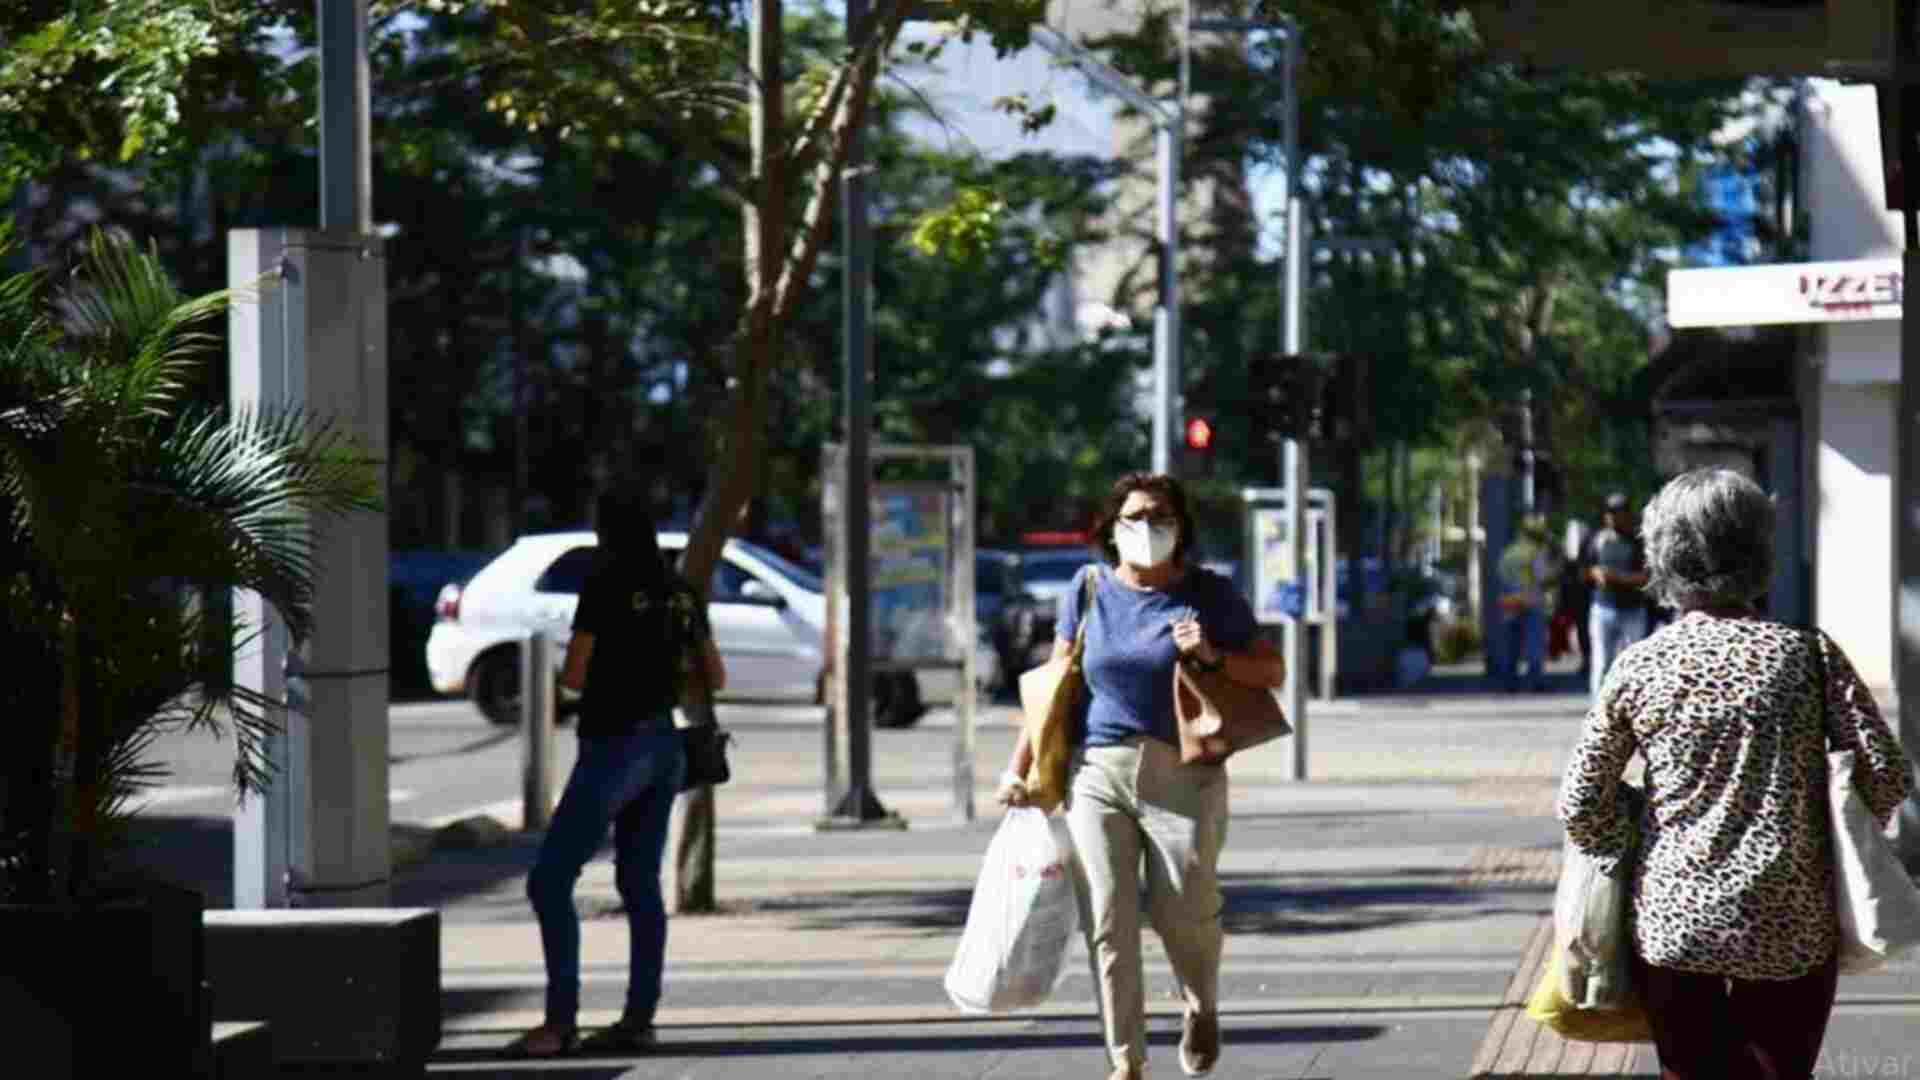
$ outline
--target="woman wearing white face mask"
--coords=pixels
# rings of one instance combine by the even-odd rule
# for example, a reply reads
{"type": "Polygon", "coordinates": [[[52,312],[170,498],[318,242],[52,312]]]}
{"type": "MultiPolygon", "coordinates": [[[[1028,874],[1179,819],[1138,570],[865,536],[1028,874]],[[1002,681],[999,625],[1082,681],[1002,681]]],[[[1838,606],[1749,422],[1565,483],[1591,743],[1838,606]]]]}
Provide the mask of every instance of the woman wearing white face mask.
{"type": "MultiPolygon", "coordinates": [[[[1139,901],[1143,854],[1147,881],[1146,911],[1181,985],[1186,1004],[1180,1063],[1190,1077],[1211,1071],[1220,1052],[1217,990],[1222,941],[1222,897],[1215,872],[1228,820],[1226,774],[1219,765],[1181,765],[1172,691],[1174,663],[1216,671],[1251,686],[1279,686],[1284,667],[1269,643],[1256,638],[1257,625],[1248,604],[1230,580],[1187,562],[1194,530],[1182,487],[1169,476],[1134,472],[1115,484],[1094,533],[1105,566],[1086,569],[1063,601],[1056,627],[1055,656],[1069,652],[1081,619],[1086,619],[1083,664],[1088,692],[1082,704],[1065,816],[1077,853],[1079,893],[1098,985],[1112,1080],[1137,1080],[1144,1075],[1146,1043],[1139,901]],[[1091,605],[1084,599],[1091,575],[1091,605]]],[[[1023,733],[1003,778],[998,799],[1009,805],[1025,804],[1024,776],[1032,753],[1023,733]]]]}

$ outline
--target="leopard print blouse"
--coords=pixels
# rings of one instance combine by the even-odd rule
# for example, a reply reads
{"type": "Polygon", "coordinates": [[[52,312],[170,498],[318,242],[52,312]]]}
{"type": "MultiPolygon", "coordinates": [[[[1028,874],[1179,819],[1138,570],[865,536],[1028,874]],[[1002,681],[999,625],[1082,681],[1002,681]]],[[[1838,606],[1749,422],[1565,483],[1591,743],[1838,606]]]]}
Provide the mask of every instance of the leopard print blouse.
{"type": "Polygon", "coordinates": [[[1634,940],[1640,955],[1653,966],[1755,980],[1782,980],[1807,974],[1832,956],[1837,943],[1825,760],[1827,750],[1856,750],[1856,789],[1883,826],[1910,790],[1907,759],[1850,662],[1831,639],[1783,624],[1692,612],[1622,652],[1584,723],[1559,795],[1558,812],[1570,844],[1612,870],[1641,837],[1633,872],[1634,940]],[[1642,822],[1629,821],[1617,811],[1616,785],[1636,748],[1646,763],[1647,811],[1642,822]],[[1821,709],[1816,647],[1826,653],[1828,693],[1821,709]]]}

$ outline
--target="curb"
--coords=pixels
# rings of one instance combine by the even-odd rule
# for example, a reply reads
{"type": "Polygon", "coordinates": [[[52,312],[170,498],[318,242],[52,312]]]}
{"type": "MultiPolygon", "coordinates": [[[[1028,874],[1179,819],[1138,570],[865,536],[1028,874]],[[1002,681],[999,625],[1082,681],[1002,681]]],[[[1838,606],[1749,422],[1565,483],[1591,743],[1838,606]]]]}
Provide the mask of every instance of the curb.
{"type": "Polygon", "coordinates": [[[514,834],[506,825],[490,815],[474,815],[438,827],[410,824],[392,824],[389,829],[391,870],[397,872],[423,864],[437,851],[475,851],[503,846],[511,841],[514,834]]]}

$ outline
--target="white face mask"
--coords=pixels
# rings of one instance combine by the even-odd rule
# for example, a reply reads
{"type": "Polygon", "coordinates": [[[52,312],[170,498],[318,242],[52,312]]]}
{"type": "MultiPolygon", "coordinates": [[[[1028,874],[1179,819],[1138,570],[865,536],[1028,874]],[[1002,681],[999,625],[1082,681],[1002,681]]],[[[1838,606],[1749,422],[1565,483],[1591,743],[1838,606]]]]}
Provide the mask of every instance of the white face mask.
{"type": "Polygon", "coordinates": [[[1120,559],[1125,563],[1138,567],[1152,567],[1164,563],[1171,557],[1178,542],[1179,534],[1177,526],[1153,526],[1144,521],[1122,521],[1115,524],[1113,536],[1120,559]]]}

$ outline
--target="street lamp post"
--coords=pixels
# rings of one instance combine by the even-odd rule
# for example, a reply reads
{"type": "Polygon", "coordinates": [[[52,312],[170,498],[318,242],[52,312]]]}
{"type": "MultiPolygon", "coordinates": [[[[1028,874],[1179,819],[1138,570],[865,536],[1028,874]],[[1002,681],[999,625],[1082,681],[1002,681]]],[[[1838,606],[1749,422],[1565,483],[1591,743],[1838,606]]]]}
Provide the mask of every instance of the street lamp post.
{"type": "MultiPolygon", "coordinates": [[[[854,125],[847,133],[848,146],[841,174],[844,267],[844,365],[846,504],[843,510],[846,534],[845,610],[841,613],[839,633],[844,635],[845,716],[839,719],[847,738],[848,782],[828,820],[857,826],[894,820],[874,792],[871,764],[871,691],[869,490],[871,429],[871,387],[872,241],[866,180],[864,125],[854,125]]],[[[871,31],[868,0],[845,0],[845,16],[849,39],[857,47],[871,31]]]]}

